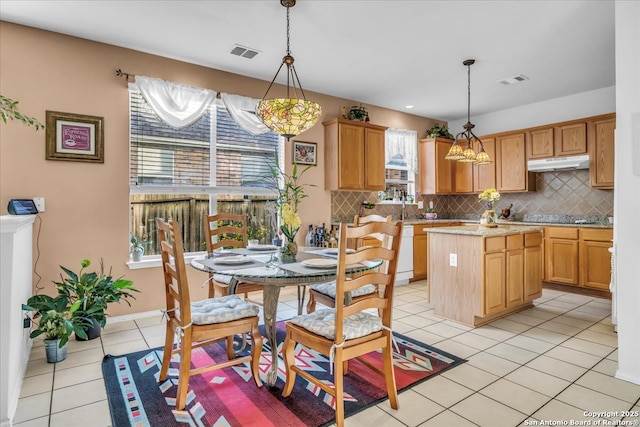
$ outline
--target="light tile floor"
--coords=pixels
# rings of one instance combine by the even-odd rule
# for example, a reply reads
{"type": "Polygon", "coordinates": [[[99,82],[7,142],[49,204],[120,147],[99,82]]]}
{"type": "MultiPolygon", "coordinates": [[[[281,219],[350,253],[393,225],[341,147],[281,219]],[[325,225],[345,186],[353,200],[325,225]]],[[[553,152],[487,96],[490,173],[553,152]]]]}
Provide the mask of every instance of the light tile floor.
{"type": "MultiPolygon", "coordinates": [[[[640,417],[621,415],[622,411],[640,411],[640,386],[616,379],[614,375],[617,367],[617,337],[611,322],[609,300],[544,289],[542,298],[535,301],[535,307],[475,329],[444,320],[434,315],[432,306],[427,301],[428,284],[424,281],[397,287],[394,309],[394,330],[469,360],[463,364],[416,386],[400,394],[400,409],[396,411],[385,401],[347,419],[346,426],[414,426],[427,427],[540,425],[540,421],[557,423],[548,425],[577,425],[577,421],[591,421],[590,425],[601,425],[621,420],[638,423],[640,417]],[[589,414],[607,411],[620,413],[601,420],[589,414]]],[[[15,418],[15,425],[22,427],[110,426],[111,422],[100,363],[105,354],[122,354],[163,345],[164,326],[158,316],[122,322],[109,322],[100,339],[84,342],[70,341],[67,360],[56,364],[46,364],[41,342],[34,343],[15,418]]],[[[287,289],[282,292],[278,316],[281,321],[296,314],[296,289],[287,289]]]]}

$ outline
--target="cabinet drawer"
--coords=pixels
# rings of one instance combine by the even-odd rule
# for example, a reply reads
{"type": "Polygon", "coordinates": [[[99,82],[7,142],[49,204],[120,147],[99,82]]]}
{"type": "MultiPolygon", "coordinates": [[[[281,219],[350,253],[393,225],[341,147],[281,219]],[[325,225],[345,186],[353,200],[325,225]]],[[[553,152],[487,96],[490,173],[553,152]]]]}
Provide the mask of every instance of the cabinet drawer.
{"type": "Polygon", "coordinates": [[[427,233],[428,232],[424,231],[424,228],[429,228],[432,226],[429,224],[415,224],[414,227],[414,236],[417,235],[426,235],[427,233]]]}
{"type": "Polygon", "coordinates": [[[528,233],[524,235],[524,246],[527,247],[535,247],[541,245],[542,241],[542,233],[540,232],[537,232],[533,233],[528,233]]]}
{"type": "Polygon", "coordinates": [[[523,247],[523,235],[521,234],[513,234],[515,235],[510,235],[506,236],[506,242],[507,250],[509,250],[518,249],[523,247]]]}
{"type": "Polygon", "coordinates": [[[485,252],[487,253],[492,252],[496,252],[505,250],[506,245],[505,244],[505,240],[504,236],[497,236],[493,237],[485,237],[485,252]]]}
{"type": "Polygon", "coordinates": [[[578,228],[564,227],[546,227],[546,237],[553,238],[567,239],[571,239],[578,240],[578,228]]]}
{"type": "Polygon", "coordinates": [[[613,238],[613,231],[609,229],[580,229],[581,240],[597,241],[610,242],[613,238]]]}

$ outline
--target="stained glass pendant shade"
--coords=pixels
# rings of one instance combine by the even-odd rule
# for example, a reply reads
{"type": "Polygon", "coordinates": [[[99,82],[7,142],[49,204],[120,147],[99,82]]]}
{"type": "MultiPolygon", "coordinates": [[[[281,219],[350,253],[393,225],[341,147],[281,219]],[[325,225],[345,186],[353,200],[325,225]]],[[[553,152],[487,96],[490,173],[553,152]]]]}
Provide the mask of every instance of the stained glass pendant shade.
{"type": "Polygon", "coordinates": [[[320,105],[312,101],[308,101],[305,96],[294,65],[294,59],[290,54],[289,15],[289,8],[295,5],[296,0],[281,0],[280,3],[287,8],[287,51],[280,66],[277,71],[263,98],[257,105],[256,114],[266,126],[275,132],[287,138],[293,137],[307,130],[316,124],[322,113],[320,105]],[[283,66],[287,68],[287,98],[267,98],[269,91],[283,66]],[[294,96],[290,96],[291,89],[294,96]],[[299,90],[301,96],[297,95],[299,90]]]}

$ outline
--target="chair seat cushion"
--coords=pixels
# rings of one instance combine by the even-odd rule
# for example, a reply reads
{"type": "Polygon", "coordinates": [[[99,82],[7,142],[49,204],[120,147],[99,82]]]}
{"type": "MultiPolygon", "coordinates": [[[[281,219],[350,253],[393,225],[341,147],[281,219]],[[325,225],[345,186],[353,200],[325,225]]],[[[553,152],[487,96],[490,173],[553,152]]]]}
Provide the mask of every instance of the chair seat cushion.
{"type": "Polygon", "coordinates": [[[236,295],[229,295],[224,297],[207,299],[191,303],[191,319],[193,324],[202,325],[226,322],[259,315],[259,308],[255,305],[247,302],[236,295]]]}
{"type": "Polygon", "coordinates": [[[228,285],[230,281],[233,276],[229,275],[214,274],[213,276],[213,280],[214,280],[217,282],[222,283],[228,285]]]}
{"type": "MultiPolygon", "coordinates": [[[[311,289],[335,299],[336,295],[336,280],[328,282],[314,285],[311,286],[311,289]]],[[[357,297],[372,294],[376,292],[377,290],[376,286],[370,284],[355,289],[351,291],[351,297],[357,297]]]]}
{"type": "MultiPolygon", "coordinates": [[[[335,339],[335,309],[321,309],[310,314],[295,316],[289,322],[302,327],[314,333],[325,337],[329,339],[335,339]]],[[[365,312],[360,312],[344,318],[344,326],[343,331],[346,340],[362,337],[381,330],[382,328],[382,319],[377,315],[365,312]]]]}

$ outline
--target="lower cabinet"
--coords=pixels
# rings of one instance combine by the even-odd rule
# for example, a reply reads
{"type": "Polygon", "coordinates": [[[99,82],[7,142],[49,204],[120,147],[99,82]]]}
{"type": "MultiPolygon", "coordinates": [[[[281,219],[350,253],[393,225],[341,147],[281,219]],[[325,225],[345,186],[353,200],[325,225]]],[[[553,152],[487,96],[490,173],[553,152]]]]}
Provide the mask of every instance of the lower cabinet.
{"type": "Polygon", "coordinates": [[[542,293],[542,285],[544,266],[543,240],[542,233],[530,233],[525,235],[525,242],[523,251],[524,265],[524,300],[530,300],[540,297],[542,293]]]}
{"type": "Polygon", "coordinates": [[[462,224],[458,221],[452,221],[450,222],[426,223],[414,224],[413,251],[413,277],[411,281],[423,280],[428,278],[428,267],[429,263],[428,244],[428,233],[424,231],[425,228],[454,226],[462,224]]]}
{"type": "Polygon", "coordinates": [[[612,245],[613,234],[611,229],[582,228],[570,227],[547,227],[545,231],[546,235],[545,249],[546,281],[554,283],[608,291],[611,277],[611,255],[608,250],[612,245]]]}

